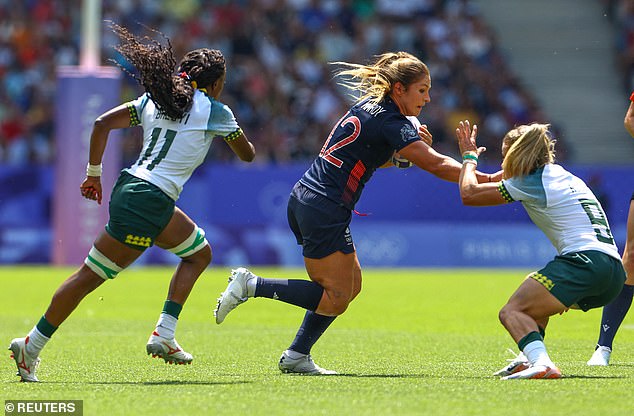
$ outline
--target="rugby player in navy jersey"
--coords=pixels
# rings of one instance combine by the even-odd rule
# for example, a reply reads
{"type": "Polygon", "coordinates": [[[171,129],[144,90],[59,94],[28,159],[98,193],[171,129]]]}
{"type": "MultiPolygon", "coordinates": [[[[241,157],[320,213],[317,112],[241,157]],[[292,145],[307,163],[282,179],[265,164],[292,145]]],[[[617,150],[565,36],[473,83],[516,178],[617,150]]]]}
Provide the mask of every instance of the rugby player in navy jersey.
{"type": "MultiPolygon", "coordinates": [[[[244,268],[233,269],[228,287],[221,295],[214,313],[218,324],[222,323],[230,311],[251,297],[263,297],[275,299],[304,308],[308,310],[292,344],[282,355],[278,366],[283,373],[320,374],[336,374],[316,365],[310,355],[311,348],[338,315],[342,314],[361,289],[362,272],[349,227],[352,213],[365,185],[377,168],[387,166],[397,155],[444,180],[458,182],[462,164],[452,158],[438,153],[431,147],[432,135],[424,124],[417,130],[408,117],[415,118],[430,100],[431,77],[427,66],[413,55],[403,52],[381,54],[370,66],[338,62],[344,68],[337,73],[342,85],[362,95],[355,105],[338,120],[314,162],[293,188],[288,202],[288,219],[290,227],[303,249],[306,270],[311,280],[270,279],[259,277],[244,268]]],[[[501,172],[489,175],[477,172],[478,180],[483,183],[501,178],[501,172]]]]}

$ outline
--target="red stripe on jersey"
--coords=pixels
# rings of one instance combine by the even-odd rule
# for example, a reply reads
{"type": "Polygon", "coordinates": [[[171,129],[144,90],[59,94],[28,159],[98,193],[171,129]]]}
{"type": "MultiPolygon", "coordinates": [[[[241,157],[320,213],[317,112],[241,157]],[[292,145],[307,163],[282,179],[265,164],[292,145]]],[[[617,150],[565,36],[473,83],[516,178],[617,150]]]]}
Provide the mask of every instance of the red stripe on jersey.
{"type": "Polygon", "coordinates": [[[365,166],[360,159],[355,165],[350,174],[342,197],[343,202],[347,203],[351,202],[354,194],[358,188],[359,182],[366,170],[365,166]]]}

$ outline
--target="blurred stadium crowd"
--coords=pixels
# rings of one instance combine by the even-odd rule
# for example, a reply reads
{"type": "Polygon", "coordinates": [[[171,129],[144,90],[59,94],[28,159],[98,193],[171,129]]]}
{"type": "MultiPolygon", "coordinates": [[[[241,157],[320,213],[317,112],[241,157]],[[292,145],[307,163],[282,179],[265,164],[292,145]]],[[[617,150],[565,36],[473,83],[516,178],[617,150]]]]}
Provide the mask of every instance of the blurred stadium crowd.
{"type": "Polygon", "coordinates": [[[617,34],[616,45],[617,64],[623,77],[623,85],[624,93],[629,95],[634,89],[634,0],[602,0],[606,13],[610,20],[615,25],[617,34]]]}
{"type": "MultiPolygon", "coordinates": [[[[432,103],[423,109],[421,121],[430,125],[438,151],[456,154],[453,133],[458,120],[469,119],[482,125],[480,143],[489,148],[486,158],[491,163],[499,162],[499,138],[514,124],[536,121],[549,121],[532,95],[512,73],[498,47],[495,35],[470,0],[162,0],[103,0],[103,19],[114,21],[138,33],[152,34],[144,26],[156,28],[170,38],[178,60],[185,51],[200,47],[211,47],[221,49],[228,59],[227,83],[222,98],[232,109],[249,138],[256,144],[259,162],[274,163],[311,159],[317,154],[333,123],[350,103],[350,98],[332,79],[335,61],[366,63],[374,55],[388,51],[403,50],[411,52],[428,64],[432,74],[432,103]]],[[[54,126],[57,65],[78,65],[80,52],[80,8],[71,0],[0,0],[0,141],[0,164],[51,163],[54,157],[54,126]]],[[[623,5],[614,5],[614,21],[623,28],[622,61],[631,73],[634,67],[634,10],[631,1],[622,1],[623,5]]],[[[139,144],[137,129],[131,129],[123,141],[126,164],[136,157],[139,144]]],[[[102,63],[109,66],[108,59],[120,59],[111,48],[116,41],[103,23],[102,63]]],[[[121,100],[133,98],[142,91],[134,81],[126,75],[121,100]]],[[[210,158],[223,161],[232,158],[225,146],[214,146],[210,158]]]]}

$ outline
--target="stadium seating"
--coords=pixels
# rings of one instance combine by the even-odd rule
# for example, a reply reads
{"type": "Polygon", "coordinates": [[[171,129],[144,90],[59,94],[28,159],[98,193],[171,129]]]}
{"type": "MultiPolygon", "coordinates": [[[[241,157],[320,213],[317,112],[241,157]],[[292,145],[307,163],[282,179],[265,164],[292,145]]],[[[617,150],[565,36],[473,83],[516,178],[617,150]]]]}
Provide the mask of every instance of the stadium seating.
{"type": "MultiPolygon", "coordinates": [[[[509,69],[498,48],[496,39],[472,1],[414,1],[358,0],[319,1],[297,0],[223,2],[158,0],[151,2],[103,0],[103,20],[112,20],[138,32],[144,29],[137,22],[160,30],[170,38],[178,56],[188,49],[205,46],[222,49],[228,58],[229,73],[223,98],[234,110],[241,124],[258,149],[258,161],[276,163],[310,159],[317,153],[333,122],[348,103],[346,95],[332,80],[332,61],[366,62],[372,55],[391,50],[404,50],[414,53],[429,65],[433,75],[432,103],[420,117],[431,127],[438,149],[451,154],[456,152],[452,134],[457,119],[468,117],[485,125],[481,135],[482,144],[497,150],[500,134],[514,124],[543,118],[539,106],[532,95],[509,69]]],[[[0,2],[0,15],[6,23],[0,33],[0,163],[18,165],[31,163],[48,164],[52,161],[56,78],[55,67],[59,65],[77,65],[79,61],[79,10],[70,12],[52,0],[34,0],[26,2],[0,2]]],[[[107,59],[118,59],[111,46],[117,41],[103,24],[102,59],[104,65],[110,65],[107,59]]],[[[135,158],[138,150],[138,131],[127,133],[124,143],[124,164],[135,158]]],[[[141,90],[129,78],[121,99],[134,98],[141,90]]],[[[228,160],[232,157],[224,147],[218,145],[210,157],[216,160],[228,160]]],[[[493,150],[487,156],[492,163],[500,156],[493,150]]]]}

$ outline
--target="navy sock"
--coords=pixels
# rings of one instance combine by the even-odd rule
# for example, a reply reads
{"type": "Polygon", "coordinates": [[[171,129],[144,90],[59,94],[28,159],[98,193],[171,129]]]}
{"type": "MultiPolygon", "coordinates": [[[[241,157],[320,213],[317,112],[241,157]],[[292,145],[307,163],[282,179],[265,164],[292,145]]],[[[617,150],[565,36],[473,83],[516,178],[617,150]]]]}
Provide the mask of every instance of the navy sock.
{"type": "Polygon", "coordinates": [[[294,351],[304,354],[309,354],[313,345],[314,345],[325,331],[336,318],[336,316],[324,316],[308,310],[293,342],[289,348],[294,351]]]}
{"type": "Polygon", "coordinates": [[[620,294],[609,304],[604,307],[602,315],[600,337],[599,335],[598,345],[612,348],[612,344],[617,332],[631,305],[634,293],[634,286],[625,284],[620,294]]]}
{"type": "Polygon", "coordinates": [[[275,279],[271,279],[258,277],[254,297],[264,297],[279,300],[297,306],[299,306],[310,311],[314,311],[318,306],[323,293],[323,287],[313,281],[303,280],[275,279]]]}

